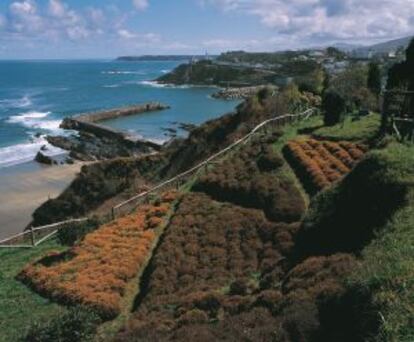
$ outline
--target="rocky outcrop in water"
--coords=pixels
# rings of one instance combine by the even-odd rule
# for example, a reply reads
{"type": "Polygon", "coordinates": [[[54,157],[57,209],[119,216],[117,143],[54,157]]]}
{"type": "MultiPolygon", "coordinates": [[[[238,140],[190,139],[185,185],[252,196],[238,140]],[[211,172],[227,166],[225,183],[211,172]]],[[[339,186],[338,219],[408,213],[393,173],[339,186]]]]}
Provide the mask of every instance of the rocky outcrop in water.
{"type": "Polygon", "coordinates": [[[159,150],[160,146],[152,142],[140,140],[128,140],[114,139],[110,137],[105,137],[99,136],[86,132],[80,132],[79,135],[65,136],[48,136],[47,140],[50,144],[68,151],[70,151],[69,156],[74,159],[84,161],[105,160],[120,157],[133,157],[154,152],[159,150]]]}
{"type": "Polygon", "coordinates": [[[84,161],[105,160],[120,157],[133,157],[158,151],[162,146],[153,142],[135,138],[126,133],[98,123],[111,119],[134,115],[141,113],[162,110],[170,107],[156,102],[119,108],[105,111],[82,114],[67,118],[62,121],[60,127],[64,129],[75,130],[79,132],[79,135],[63,136],[48,136],[47,139],[50,144],[70,152],[69,156],[74,159],[84,161]]]}
{"type": "Polygon", "coordinates": [[[36,155],[34,160],[39,163],[47,165],[52,165],[57,164],[51,157],[46,155],[41,151],[39,151],[36,155]]]}

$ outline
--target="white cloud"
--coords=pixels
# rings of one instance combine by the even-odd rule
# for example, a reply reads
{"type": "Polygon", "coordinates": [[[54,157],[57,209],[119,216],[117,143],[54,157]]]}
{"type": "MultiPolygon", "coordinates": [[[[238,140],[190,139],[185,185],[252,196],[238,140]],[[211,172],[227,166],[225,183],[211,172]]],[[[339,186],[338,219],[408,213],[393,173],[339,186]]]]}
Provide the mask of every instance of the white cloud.
{"type": "Polygon", "coordinates": [[[331,40],[368,41],[380,39],[384,39],[413,34],[414,30],[414,0],[201,0],[204,5],[210,4],[219,8],[224,11],[236,11],[257,17],[263,25],[273,30],[279,34],[285,34],[295,38],[299,38],[303,41],[312,42],[331,40]]]}
{"type": "Polygon", "coordinates": [[[16,1],[10,4],[9,9],[9,18],[8,22],[10,30],[19,33],[32,33],[43,29],[43,23],[42,18],[38,15],[37,11],[37,7],[35,2],[31,0],[27,0],[25,1],[16,1]]]}
{"type": "Polygon", "coordinates": [[[66,10],[64,4],[59,0],[50,0],[49,3],[49,13],[53,16],[59,18],[64,17],[65,15],[66,10]]]}
{"type": "Polygon", "coordinates": [[[11,13],[15,15],[20,16],[35,14],[37,10],[35,2],[31,0],[25,0],[27,1],[17,2],[17,1],[10,4],[10,9],[11,13]]]}
{"type": "Polygon", "coordinates": [[[132,39],[136,37],[136,35],[128,30],[124,29],[119,29],[117,32],[120,38],[127,39],[132,39]]]}
{"type": "Polygon", "coordinates": [[[159,43],[161,40],[161,36],[155,33],[140,33],[132,32],[126,29],[120,29],[116,32],[121,39],[130,41],[132,40],[137,44],[152,44],[159,43]]]}
{"type": "Polygon", "coordinates": [[[48,0],[47,7],[43,8],[38,8],[35,0],[24,0],[22,1],[15,1],[9,5],[9,9],[6,15],[7,21],[0,13],[0,29],[3,25],[3,39],[36,40],[49,40],[54,42],[65,39],[74,40],[84,40],[95,35],[101,35],[106,29],[108,31],[105,14],[101,9],[90,7],[85,10],[76,11],[70,8],[66,3],[61,0],[48,0]]]}
{"type": "Polygon", "coordinates": [[[134,7],[138,10],[145,10],[149,5],[148,0],[133,0],[132,2],[134,7]]]}

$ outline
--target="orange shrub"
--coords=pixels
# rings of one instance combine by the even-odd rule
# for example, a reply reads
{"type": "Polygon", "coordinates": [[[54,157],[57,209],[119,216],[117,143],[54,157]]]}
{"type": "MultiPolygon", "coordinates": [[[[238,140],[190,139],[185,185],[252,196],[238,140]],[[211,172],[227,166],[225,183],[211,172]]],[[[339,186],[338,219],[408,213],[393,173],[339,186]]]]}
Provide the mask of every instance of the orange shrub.
{"type": "Polygon", "coordinates": [[[147,259],[155,238],[155,232],[145,228],[155,228],[163,223],[162,217],[169,212],[170,204],[163,203],[159,206],[143,206],[135,213],[107,224],[89,235],[78,245],[63,254],[51,254],[39,261],[26,267],[19,276],[21,280],[27,283],[39,292],[60,301],[67,303],[77,303],[89,306],[95,309],[105,318],[114,318],[120,311],[120,300],[124,293],[128,281],[134,278],[147,259]]]}
{"type": "Polygon", "coordinates": [[[351,169],[363,156],[368,147],[347,142],[342,142],[338,143],[327,141],[320,141],[313,139],[293,141],[288,142],[285,148],[285,154],[304,184],[308,191],[313,194],[327,187],[331,184],[337,181],[350,172],[351,169]]]}

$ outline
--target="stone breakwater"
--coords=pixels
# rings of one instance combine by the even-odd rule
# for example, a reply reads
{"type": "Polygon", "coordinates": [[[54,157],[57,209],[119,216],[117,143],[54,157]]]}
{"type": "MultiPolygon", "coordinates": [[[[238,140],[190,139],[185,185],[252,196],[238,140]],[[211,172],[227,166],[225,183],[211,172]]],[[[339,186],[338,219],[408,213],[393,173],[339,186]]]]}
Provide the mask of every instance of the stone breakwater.
{"type": "Polygon", "coordinates": [[[131,136],[124,132],[108,127],[101,123],[107,120],[148,112],[162,110],[169,108],[168,106],[157,103],[148,103],[141,105],[137,105],[98,112],[82,114],[66,118],[62,122],[60,127],[64,129],[75,130],[79,132],[79,136],[48,136],[47,139],[49,143],[60,148],[70,151],[70,157],[74,159],[86,161],[111,159],[118,157],[122,157],[137,156],[146,153],[152,153],[160,150],[162,146],[151,141],[141,139],[131,136]]]}
{"type": "Polygon", "coordinates": [[[266,87],[271,89],[275,91],[277,91],[277,87],[273,86],[266,86],[262,85],[264,86],[254,86],[246,87],[232,88],[228,88],[221,90],[217,92],[212,95],[213,98],[229,100],[236,100],[238,99],[243,100],[255,95],[259,91],[266,87]]]}
{"type": "Polygon", "coordinates": [[[118,108],[113,109],[105,111],[87,113],[76,115],[70,118],[71,120],[86,122],[91,123],[95,123],[112,119],[139,114],[142,113],[156,111],[164,110],[170,108],[169,106],[156,102],[149,103],[118,108]]]}

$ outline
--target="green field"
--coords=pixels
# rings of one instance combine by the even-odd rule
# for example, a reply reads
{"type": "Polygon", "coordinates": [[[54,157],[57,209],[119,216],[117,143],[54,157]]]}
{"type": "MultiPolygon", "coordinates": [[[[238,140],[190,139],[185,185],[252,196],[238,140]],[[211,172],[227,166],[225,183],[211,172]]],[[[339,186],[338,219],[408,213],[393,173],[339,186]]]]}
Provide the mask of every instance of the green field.
{"type": "Polygon", "coordinates": [[[35,322],[45,322],[66,311],[64,307],[58,305],[36,294],[23,284],[15,279],[18,274],[27,263],[43,256],[51,251],[61,251],[66,249],[56,242],[52,241],[33,249],[0,249],[0,261],[1,261],[0,274],[0,342],[7,342],[16,341],[24,336],[28,328],[35,322]]]}
{"type": "Polygon", "coordinates": [[[371,114],[367,116],[358,119],[356,119],[349,115],[345,119],[343,123],[330,127],[322,127],[314,131],[313,135],[318,138],[336,141],[342,140],[355,141],[363,141],[368,142],[372,141],[376,137],[381,124],[381,119],[380,115],[376,114],[371,114]]]}

